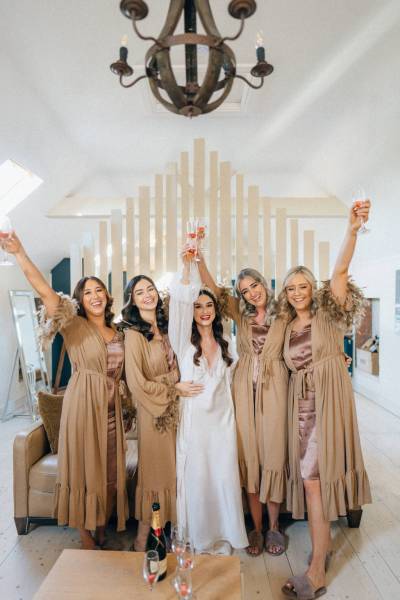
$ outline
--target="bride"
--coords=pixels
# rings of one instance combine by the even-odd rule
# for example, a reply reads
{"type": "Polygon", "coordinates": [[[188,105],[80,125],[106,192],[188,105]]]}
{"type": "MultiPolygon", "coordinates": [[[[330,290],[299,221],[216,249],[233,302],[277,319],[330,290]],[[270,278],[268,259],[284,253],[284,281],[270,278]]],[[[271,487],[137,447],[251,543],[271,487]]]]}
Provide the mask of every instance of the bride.
{"type": "Polygon", "coordinates": [[[248,542],[244,523],[238,466],[235,419],[230,386],[232,369],[234,365],[233,350],[230,344],[223,336],[222,320],[217,300],[209,289],[202,289],[197,265],[183,254],[183,275],[176,274],[170,290],[169,321],[168,337],[178,359],[182,380],[203,384],[203,391],[198,396],[181,398],[180,419],[177,437],[177,510],[179,531],[184,531],[191,540],[197,553],[211,550],[216,543],[225,540],[235,548],[247,548],[248,542]]]}

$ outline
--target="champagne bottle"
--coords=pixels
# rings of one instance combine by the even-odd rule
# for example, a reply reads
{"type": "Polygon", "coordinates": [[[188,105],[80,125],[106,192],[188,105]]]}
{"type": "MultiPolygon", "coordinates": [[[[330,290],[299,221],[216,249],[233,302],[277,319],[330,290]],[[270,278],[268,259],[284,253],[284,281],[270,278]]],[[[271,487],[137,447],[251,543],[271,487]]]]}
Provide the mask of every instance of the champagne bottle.
{"type": "Polygon", "coordinates": [[[160,504],[156,502],[152,504],[152,517],[151,528],[147,540],[146,547],[146,551],[153,550],[157,550],[159,557],[159,566],[160,564],[158,580],[163,580],[167,574],[167,547],[166,538],[162,527],[161,527],[160,504]]]}

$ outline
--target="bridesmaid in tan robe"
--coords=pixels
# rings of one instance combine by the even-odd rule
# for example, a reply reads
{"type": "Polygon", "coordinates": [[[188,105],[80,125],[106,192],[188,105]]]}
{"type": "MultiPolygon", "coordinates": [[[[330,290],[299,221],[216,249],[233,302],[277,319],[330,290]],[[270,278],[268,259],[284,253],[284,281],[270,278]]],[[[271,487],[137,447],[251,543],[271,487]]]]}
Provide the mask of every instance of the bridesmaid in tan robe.
{"type": "Polygon", "coordinates": [[[305,267],[295,267],[287,273],[279,299],[278,313],[289,320],[285,338],[284,357],[290,372],[288,418],[290,478],[288,484],[287,505],[294,518],[303,518],[306,505],[312,545],[309,568],[304,575],[289,578],[282,591],[291,598],[313,599],[326,593],[325,576],[330,551],[330,522],[365,503],[371,502],[370,488],[362,457],[352,385],[343,358],[343,337],[357,316],[362,312],[363,300],[361,292],[348,280],[348,270],[355,249],[357,234],[362,222],[368,220],[370,203],[368,199],[358,208],[351,208],[348,228],[331,279],[317,292],[314,275],[305,267]]]}
{"type": "Polygon", "coordinates": [[[44,305],[41,337],[44,342],[49,342],[58,331],[62,334],[71,363],[73,372],[64,395],[60,427],[54,512],[59,524],[78,528],[83,549],[94,549],[97,542],[101,545],[104,540],[104,531],[116,501],[118,519],[117,530],[123,530],[128,516],[128,507],[125,480],[125,445],[119,384],[123,367],[123,336],[112,327],[113,314],[111,310],[112,300],[103,283],[95,277],[83,277],[76,286],[73,298],[55,292],[28,257],[16,235],[12,234],[6,245],[7,251],[14,254],[18,263],[32,286],[40,296],[44,305]],[[90,533],[96,529],[96,541],[90,533]]]}
{"type": "Polygon", "coordinates": [[[139,523],[138,533],[134,546],[135,550],[140,551],[144,549],[151,522],[152,502],[160,502],[162,526],[169,521],[176,522],[176,431],[178,419],[178,396],[193,396],[201,392],[203,386],[185,382],[179,382],[179,375],[176,359],[168,339],[168,323],[159,294],[152,280],[144,275],[138,275],[130,281],[125,291],[125,305],[122,312],[123,320],[122,325],[125,329],[125,366],[128,385],[137,407],[138,451],[138,479],[135,504],[135,516],[139,523]]]}
{"type": "Polygon", "coordinates": [[[238,298],[228,295],[216,285],[205,264],[203,257],[199,254],[199,269],[203,282],[225,301],[225,312],[237,325],[237,349],[239,358],[233,378],[233,396],[237,428],[239,462],[242,485],[246,491],[254,528],[249,535],[248,553],[255,557],[263,551],[264,541],[262,530],[262,502],[267,504],[269,520],[269,529],[266,533],[265,545],[267,552],[275,556],[285,552],[285,539],[279,528],[279,511],[286,494],[287,464],[287,404],[288,374],[282,355],[286,321],[272,317],[273,298],[265,280],[257,270],[243,269],[236,278],[238,298]]]}

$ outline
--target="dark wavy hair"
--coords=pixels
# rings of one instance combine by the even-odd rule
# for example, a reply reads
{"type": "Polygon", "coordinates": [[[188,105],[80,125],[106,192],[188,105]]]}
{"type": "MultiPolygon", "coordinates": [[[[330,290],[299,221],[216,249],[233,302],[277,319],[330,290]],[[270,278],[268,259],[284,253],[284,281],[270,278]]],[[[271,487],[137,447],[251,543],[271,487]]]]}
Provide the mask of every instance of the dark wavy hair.
{"type": "Polygon", "coordinates": [[[165,334],[168,333],[168,321],[164,309],[163,302],[153,280],[149,277],[145,275],[137,275],[129,281],[124,291],[124,305],[121,312],[123,320],[120,324],[121,329],[132,328],[144,335],[145,338],[149,341],[153,340],[154,334],[151,330],[151,324],[147,322],[141,317],[139,309],[132,301],[132,296],[135,288],[139,281],[144,280],[148,281],[157,290],[158,300],[156,307],[156,318],[157,326],[160,332],[165,334]]]}
{"type": "MultiPolygon", "coordinates": [[[[228,351],[229,346],[227,341],[223,338],[223,332],[222,317],[217,300],[210,290],[206,289],[201,289],[199,293],[199,297],[202,295],[207,295],[213,301],[215,312],[215,317],[212,326],[213,334],[216,341],[219,345],[221,349],[222,357],[228,367],[234,362],[228,351]]],[[[199,360],[202,355],[201,341],[201,337],[194,319],[193,318],[192,326],[191,343],[195,346],[196,351],[193,357],[193,361],[196,366],[199,366],[200,362],[199,360]]]]}
{"type": "Polygon", "coordinates": [[[84,290],[85,286],[88,281],[92,280],[99,284],[102,287],[106,294],[107,301],[105,309],[105,320],[107,327],[111,326],[114,318],[114,314],[111,309],[113,303],[113,299],[109,293],[104,283],[100,279],[95,276],[87,276],[81,278],[76,285],[72,296],[78,303],[78,308],[77,315],[83,317],[87,319],[86,312],[83,305],[83,300],[84,290]]]}

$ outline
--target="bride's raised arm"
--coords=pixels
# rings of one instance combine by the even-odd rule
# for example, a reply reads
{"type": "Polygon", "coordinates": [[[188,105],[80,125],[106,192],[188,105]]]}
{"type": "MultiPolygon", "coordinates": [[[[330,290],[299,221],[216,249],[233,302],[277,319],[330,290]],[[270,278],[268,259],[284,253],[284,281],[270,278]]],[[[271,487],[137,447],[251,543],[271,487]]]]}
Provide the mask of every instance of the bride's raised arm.
{"type": "Polygon", "coordinates": [[[171,345],[178,358],[178,362],[182,358],[187,347],[191,341],[191,337],[193,317],[193,303],[197,300],[201,286],[201,282],[199,272],[196,263],[188,261],[183,255],[183,267],[181,273],[176,273],[170,287],[169,317],[168,334],[171,345]]]}

